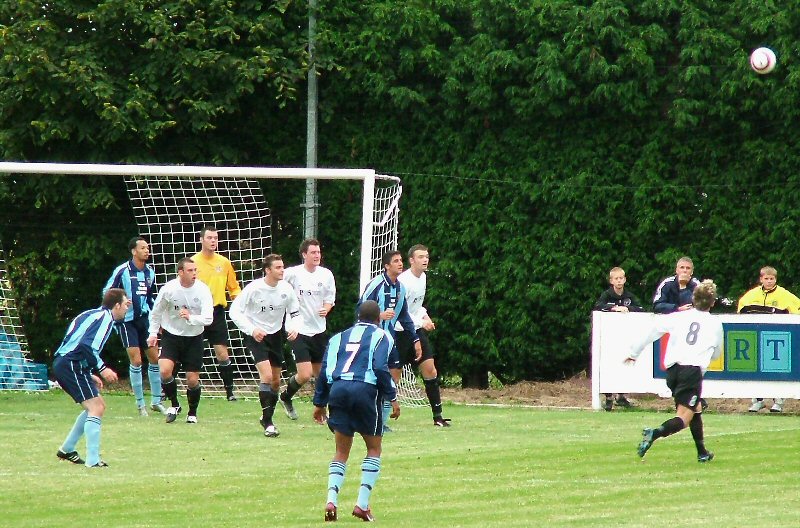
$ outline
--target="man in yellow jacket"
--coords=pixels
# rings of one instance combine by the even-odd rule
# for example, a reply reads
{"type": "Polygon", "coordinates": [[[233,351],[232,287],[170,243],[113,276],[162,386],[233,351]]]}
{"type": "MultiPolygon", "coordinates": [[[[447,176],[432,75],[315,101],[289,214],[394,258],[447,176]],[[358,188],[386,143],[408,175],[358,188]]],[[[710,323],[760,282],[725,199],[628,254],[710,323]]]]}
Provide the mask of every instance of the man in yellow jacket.
{"type": "MultiPolygon", "coordinates": [[[[777,285],[777,270],[770,266],[763,266],[760,271],[760,284],[747,292],[740,298],[737,312],[742,313],[759,313],[800,314],[800,299],[784,288],[777,285]]],[[[763,398],[753,398],[749,412],[757,412],[764,407],[763,398]]],[[[784,402],[782,398],[776,398],[769,412],[778,413],[782,412],[784,402]]]]}
{"type": "Polygon", "coordinates": [[[200,234],[201,251],[191,257],[197,266],[197,278],[208,286],[212,294],[214,309],[214,315],[212,325],[206,326],[203,336],[213,346],[218,363],[218,369],[229,401],[236,401],[233,384],[234,370],[228,354],[229,338],[225,309],[228,304],[228,295],[232,301],[241,291],[234,269],[229,259],[217,253],[219,238],[217,229],[211,227],[204,227],[200,234]]]}

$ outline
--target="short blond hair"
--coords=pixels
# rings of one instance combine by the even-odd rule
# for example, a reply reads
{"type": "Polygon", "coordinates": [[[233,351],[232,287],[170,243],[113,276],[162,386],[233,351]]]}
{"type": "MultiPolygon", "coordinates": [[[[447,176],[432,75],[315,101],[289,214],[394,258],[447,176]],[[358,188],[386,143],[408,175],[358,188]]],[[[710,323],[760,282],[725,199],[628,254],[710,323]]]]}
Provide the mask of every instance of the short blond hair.
{"type": "Polygon", "coordinates": [[[765,275],[771,275],[777,277],[778,274],[776,269],[774,267],[770,266],[765,266],[761,268],[760,273],[761,278],[765,275]]]}
{"type": "Polygon", "coordinates": [[[621,273],[625,276],[625,272],[623,268],[616,266],[618,267],[614,267],[609,271],[608,276],[609,274],[609,279],[611,278],[612,274],[617,273],[621,273]]]}
{"type": "Polygon", "coordinates": [[[696,309],[703,311],[709,311],[716,301],[717,295],[717,285],[710,279],[705,279],[693,290],[693,303],[696,309]]]}

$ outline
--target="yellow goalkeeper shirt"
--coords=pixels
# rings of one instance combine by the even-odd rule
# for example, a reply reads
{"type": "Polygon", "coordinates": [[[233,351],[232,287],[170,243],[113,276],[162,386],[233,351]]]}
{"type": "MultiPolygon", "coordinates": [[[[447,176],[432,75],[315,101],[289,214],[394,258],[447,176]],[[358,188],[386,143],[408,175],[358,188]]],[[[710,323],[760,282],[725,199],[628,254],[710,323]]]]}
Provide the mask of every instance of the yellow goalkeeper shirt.
{"type": "Polygon", "coordinates": [[[739,301],[737,311],[741,312],[744,307],[754,305],[766,307],[772,307],[781,310],[786,310],[792,314],[796,314],[800,313],[800,299],[783,287],[777,286],[772,291],[765,291],[762,286],[758,286],[745,293],[739,301]]]}
{"type": "Polygon", "coordinates": [[[213,300],[214,306],[221,306],[226,307],[228,303],[226,295],[226,290],[232,300],[241,293],[241,289],[236,277],[231,261],[215,252],[210,258],[205,256],[200,252],[191,257],[197,266],[197,278],[207,285],[211,292],[213,300]]]}

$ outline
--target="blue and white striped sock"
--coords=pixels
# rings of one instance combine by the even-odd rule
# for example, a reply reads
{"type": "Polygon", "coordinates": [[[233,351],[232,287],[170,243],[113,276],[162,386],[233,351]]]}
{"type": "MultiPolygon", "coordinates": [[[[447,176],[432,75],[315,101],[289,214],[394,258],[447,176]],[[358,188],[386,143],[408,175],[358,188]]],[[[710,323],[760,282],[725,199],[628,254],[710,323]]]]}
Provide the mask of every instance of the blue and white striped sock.
{"type": "Polygon", "coordinates": [[[380,457],[371,457],[367,456],[364,460],[361,467],[362,471],[361,485],[358,492],[357,505],[363,510],[369,509],[369,501],[371,493],[378,478],[380,473],[381,463],[380,457]]]}
{"type": "Polygon", "coordinates": [[[154,405],[161,402],[161,395],[162,391],[159,365],[156,363],[148,365],[148,375],[151,392],[151,404],[154,405]]]}
{"type": "Polygon", "coordinates": [[[338,494],[344,482],[346,469],[346,463],[342,462],[332,461],[329,466],[328,489],[327,501],[336,505],[338,504],[338,494]]]}

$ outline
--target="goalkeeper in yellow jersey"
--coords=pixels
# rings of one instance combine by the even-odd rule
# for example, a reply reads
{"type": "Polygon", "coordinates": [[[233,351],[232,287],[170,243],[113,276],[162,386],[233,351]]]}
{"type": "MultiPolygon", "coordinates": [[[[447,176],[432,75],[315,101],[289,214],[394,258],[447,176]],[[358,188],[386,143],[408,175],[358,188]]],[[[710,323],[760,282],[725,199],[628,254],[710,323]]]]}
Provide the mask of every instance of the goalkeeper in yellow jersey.
{"type": "Polygon", "coordinates": [[[232,301],[241,291],[234,269],[229,259],[217,253],[219,239],[218,232],[215,228],[206,226],[200,232],[201,251],[191,257],[197,266],[197,278],[208,286],[212,294],[214,306],[213,323],[205,328],[203,335],[213,347],[218,363],[219,372],[229,401],[236,401],[233,382],[234,369],[228,354],[229,338],[225,312],[228,302],[228,295],[232,301]]]}
{"type": "MultiPolygon", "coordinates": [[[[784,314],[800,314],[800,299],[789,291],[777,284],[777,270],[770,266],[763,266],[760,271],[759,285],[746,292],[739,301],[737,313],[784,314]]],[[[753,398],[749,412],[757,412],[764,407],[763,398],[753,398]]],[[[784,402],[782,398],[776,398],[769,412],[778,413],[782,412],[784,402]]]]}

